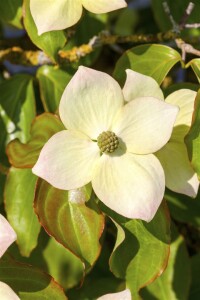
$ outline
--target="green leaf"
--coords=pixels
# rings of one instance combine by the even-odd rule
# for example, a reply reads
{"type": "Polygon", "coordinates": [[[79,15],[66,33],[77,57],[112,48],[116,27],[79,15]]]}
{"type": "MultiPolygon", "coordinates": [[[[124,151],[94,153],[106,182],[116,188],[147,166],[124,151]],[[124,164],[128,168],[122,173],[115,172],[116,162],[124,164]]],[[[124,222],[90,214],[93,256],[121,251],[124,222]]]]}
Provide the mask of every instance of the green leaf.
{"type": "Polygon", "coordinates": [[[199,178],[200,178],[200,158],[199,160],[200,154],[200,90],[199,90],[196,97],[194,107],[194,112],[193,114],[191,127],[186,137],[185,136],[185,140],[188,150],[189,157],[191,161],[193,167],[199,178]]]}
{"type": "Polygon", "coordinates": [[[58,51],[63,48],[67,40],[64,31],[53,31],[45,33],[40,36],[38,35],[36,26],[33,20],[32,16],[30,12],[30,0],[24,0],[24,25],[27,32],[30,38],[35,45],[41,49],[51,58],[53,62],[56,62],[58,57],[58,51]]]}
{"type": "MultiPolygon", "coordinates": [[[[120,280],[113,277],[111,277],[103,276],[98,278],[90,276],[89,279],[87,276],[81,288],[82,289],[74,289],[69,291],[68,294],[70,300],[96,300],[98,296],[99,297],[106,294],[115,293],[119,292],[125,289],[124,284],[120,280]]],[[[126,300],[124,297],[122,300],[126,300]]]]}
{"type": "MultiPolygon", "coordinates": [[[[71,300],[83,299],[87,300],[96,299],[101,296],[106,294],[111,293],[117,292],[125,289],[125,284],[124,280],[118,279],[110,272],[108,263],[110,255],[113,236],[107,231],[107,234],[102,238],[103,245],[102,249],[101,254],[91,272],[87,274],[82,285],[80,290],[76,288],[68,291],[68,295],[71,300]]],[[[111,229],[111,227],[108,228],[111,229]]]]}
{"type": "Polygon", "coordinates": [[[140,220],[131,220],[117,225],[118,233],[115,247],[110,259],[110,266],[111,270],[117,277],[126,279],[126,285],[131,291],[133,299],[140,299],[139,294],[140,289],[156,279],[164,270],[167,264],[169,254],[170,226],[168,211],[165,203],[163,203],[157,212],[157,213],[153,220],[149,223],[144,222],[140,220]]]}
{"type": "Polygon", "coordinates": [[[189,295],[189,300],[199,300],[200,290],[200,278],[199,274],[200,266],[200,255],[199,253],[195,255],[191,258],[192,276],[192,282],[189,295]]]}
{"type": "Polygon", "coordinates": [[[186,69],[187,68],[191,66],[194,72],[195,73],[198,80],[200,83],[200,58],[197,58],[192,60],[186,65],[186,69]]]}
{"type": "Polygon", "coordinates": [[[184,223],[188,223],[198,228],[200,228],[200,217],[199,213],[200,209],[200,189],[197,196],[195,200],[185,195],[176,193],[166,189],[165,196],[165,198],[168,202],[168,204],[170,211],[171,216],[176,220],[184,223]]]}
{"type": "Polygon", "coordinates": [[[0,92],[1,96],[0,100],[1,110],[2,108],[1,116],[4,123],[6,125],[7,131],[10,135],[10,139],[19,138],[21,142],[25,142],[29,139],[30,135],[30,129],[32,121],[36,114],[35,109],[35,99],[33,85],[33,78],[28,75],[14,75],[11,79],[4,81],[0,84],[0,92]]]}
{"type": "Polygon", "coordinates": [[[78,284],[80,282],[84,275],[84,267],[81,261],[73,254],[68,250],[65,248],[54,239],[50,237],[48,244],[43,253],[43,255],[48,266],[49,272],[54,279],[64,288],[67,289],[71,288],[78,284]]]}
{"type": "Polygon", "coordinates": [[[1,115],[3,114],[4,116],[4,113],[0,105],[0,126],[1,130],[0,139],[0,167],[1,169],[9,166],[8,160],[6,155],[5,153],[5,149],[7,142],[7,131],[6,126],[3,121],[1,115]]]}
{"type": "Polygon", "coordinates": [[[40,300],[49,299],[64,300],[68,300],[64,293],[62,288],[56,283],[52,277],[46,274],[42,271],[29,265],[19,263],[10,258],[8,255],[4,255],[0,261],[0,281],[2,281],[9,285],[19,296],[21,300],[40,300]]]}
{"type": "Polygon", "coordinates": [[[55,113],[58,108],[59,103],[62,95],[65,88],[69,82],[73,74],[71,74],[63,70],[56,68],[52,66],[43,66],[38,69],[37,75],[38,81],[39,79],[40,92],[43,104],[45,111],[55,113]]]}
{"type": "Polygon", "coordinates": [[[192,83],[188,82],[181,82],[179,83],[173,84],[166,88],[163,92],[164,92],[164,96],[165,98],[172,93],[178,90],[183,89],[188,89],[192,90],[196,92],[199,90],[199,84],[192,83]]]}
{"type": "Polygon", "coordinates": [[[0,18],[2,21],[12,25],[19,28],[22,28],[21,17],[22,19],[22,0],[9,0],[5,1],[0,1],[0,18]]]}
{"type": "Polygon", "coordinates": [[[18,138],[21,142],[25,142],[29,139],[30,135],[30,129],[32,121],[35,116],[35,100],[33,86],[33,78],[28,75],[16,75],[11,78],[0,83],[0,124],[1,128],[0,143],[0,156],[3,163],[6,161],[5,152],[5,146],[11,139],[18,138]]]}
{"type": "Polygon", "coordinates": [[[38,158],[40,152],[45,143],[49,140],[51,136],[65,128],[57,116],[49,113],[44,113],[34,119],[30,132],[31,137],[29,142],[26,144],[21,143],[19,140],[15,140],[8,144],[7,148],[7,152],[10,162],[14,167],[19,168],[32,168],[35,164],[38,158]]]}
{"type": "Polygon", "coordinates": [[[6,178],[6,175],[1,173],[0,171],[0,206],[3,202],[3,195],[6,178]]]}
{"type": "Polygon", "coordinates": [[[40,225],[36,216],[33,209],[34,192],[37,176],[33,175],[30,169],[21,169],[11,168],[7,178],[5,189],[5,207],[7,214],[7,218],[17,234],[17,242],[21,255],[28,257],[33,249],[37,246],[37,242],[40,229],[40,225]]]}
{"type": "Polygon", "coordinates": [[[152,77],[159,83],[160,85],[167,74],[170,70],[176,63],[181,61],[181,57],[179,53],[173,49],[163,45],[149,44],[147,45],[143,45],[134,47],[124,53],[118,61],[115,68],[114,72],[114,76],[119,82],[122,86],[124,84],[126,77],[125,69],[131,69],[135,71],[152,77]]]}
{"type": "Polygon", "coordinates": [[[78,189],[75,196],[73,193],[73,202],[71,197],[72,195],[70,192],[57,189],[53,187],[43,180],[38,180],[35,198],[35,210],[42,225],[49,235],[53,236],[56,240],[82,260],[88,270],[93,264],[94,264],[100,253],[101,247],[99,243],[99,238],[101,237],[104,227],[104,218],[93,201],[91,201],[90,206],[86,206],[83,202],[89,199],[88,198],[83,189],[78,189]],[[74,197],[77,197],[79,203],[74,203],[74,197]]]}
{"type": "Polygon", "coordinates": [[[138,21],[138,15],[136,11],[132,9],[126,8],[120,12],[115,25],[113,29],[115,33],[115,34],[123,36],[133,34],[134,31],[138,21]]]}
{"type": "Polygon", "coordinates": [[[178,232],[174,224],[172,227],[172,241],[170,247],[170,253],[168,265],[166,269],[162,275],[155,280],[152,284],[148,285],[145,289],[141,291],[141,294],[145,300],[150,300],[154,299],[163,300],[187,300],[189,291],[191,277],[190,270],[191,269],[190,265],[190,261],[184,239],[178,232]],[[148,294],[152,295],[149,298],[148,294]]]}

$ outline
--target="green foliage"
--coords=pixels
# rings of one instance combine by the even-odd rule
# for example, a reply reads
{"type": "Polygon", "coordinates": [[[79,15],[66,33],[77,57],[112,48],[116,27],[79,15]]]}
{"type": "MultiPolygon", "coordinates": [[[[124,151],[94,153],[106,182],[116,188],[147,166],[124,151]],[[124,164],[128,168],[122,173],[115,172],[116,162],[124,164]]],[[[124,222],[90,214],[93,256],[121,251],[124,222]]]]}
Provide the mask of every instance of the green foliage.
{"type": "Polygon", "coordinates": [[[17,169],[12,167],[7,178],[5,189],[5,206],[7,214],[8,219],[17,234],[17,242],[22,256],[29,256],[32,250],[36,247],[37,243],[38,236],[40,231],[40,225],[36,216],[33,210],[33,204],[35,185],[37,177],[33,175],[30,169],[17,169]],[[15,189],[17,185],[17,190],[15,189]]]}
{"type": "Polygon", "coordinates": [[[200,163],[199,159],[200,151],[200,89],[199,91],[196,98],[194,106],[195,110],[194,111],[192,123],[190,130],[186,137],[186,143],[188,147],[189,155],[191,159],[192,164],[195,170],[199,177],[200,179],[200,163]]]}
{"type": "Polygon", "coordinates": [[[21,143],[18,139],[14,140],[8,145],[7,150],[8,157],[10,162],[14,167],[19,168],[32,168],[36,162],[38,158],[40,152],[42,148],[49,138],[55,133],[64,129],[64,127],[59,119],[54,114],[44,113],[36,118],[32,124],[30,131],[31,138],[29,142],[26,144],[21,143]]]}
{"type": "Polygon", "coordinates": [[[177,62],[182,61],[179,53],[171,48],[161,45],[148,44],[150,45],[144,45],[138,46],[128,50],[121,56],[116,65],[114,72],[114,77],[122,84],[124,84],[126,76],[125,71],[127,69],[131,69],[135,71],[153,77],[160,85],[170,70],[177,62]]]}
{"type": "Polygon", "coordinates": [[[167,264],[169,253],[170,231],[169,215],[168,214],[166,205],[164,203],[157,212],[157,213],[153,220],[149,223],[144,222],[137,220],[128,221],[120,225],[116,223],[118,233],[117,236],[115,247],[110,259],[110,267],[112,272],[118,277],[126,280],[126,286],[130,289],[134,299],[140,299],[138,292],[139,292],[141,288],[147,285],[163,272],[167,264]]]}
{"type": "Polygon", "coordinates": [[[62,285],[63,288],[68,289],[73,287],[79,283],[82,279],[84,275],[84,267],[82,263],[78,258],[59,243],[53,238],[50,238],[46,248],[44,249],[43,254],[46,261],[48,265],[49,272],[53,277],[58,282],[62,285]]]}
{"type": "Polygon", "coordinates": [[[183,238],[178,232],[175,226],[172,223],[172,238],[169,258],[168,265],[164,273],[159,277],[144,290],[141,293],[144,299],[151,300],[155,299],[164,300],[170,299],[171,300],[175,300],[177,299],[184,300],[188,299],[189,288],[190,284],[191,278],[190,262],[185,243],[183,238]]]}
{"type": "Polygon", "coordinates": [[[0,85],[0,92],[1,96],[0,101],[0,123],[1,127],[0,148],[0,162],[4,165],[6,160],[5,153],[5,147],[7,143],[15,138],[17,138],[23,143],[27,142],[30,136],[30,129],[32,121],[35,116],[35,99],[33,87],[33,78],[28,75],[14,75],[11,79],[3,81],[0,85]]]}
{"type": "Polygon", "coordinates": [[[198,58],[192,60],[185,66],[187,67],[191,66],[197,77],[198,81],[200,81],[200,59],[198,58]]]}
{"type": "Polygon", "coordinates": [[[195,199],[191,199],[191,198],[182,194],[175,193],[169,190],[166,190],[165,197],[165,198],[168,202],[169,207],[171,214],[172,217],[177,221],[190,224],[198,228],[200,228],[200,218],[199,214],[200,204],[200,191],[198,194],[196,198],[195,199]]]}
{"type": "Polygon", "coordinates": [[[36,268],[32,267],[28,265],[22,264],[14,260],[8,256],[4,256],[0,261],[0,280],[8,284],[19,296],[21,300],[27,300],[36,299],[40,300],[47,299],[52,299],[65,300],[67,299],[62,289],[53,279],[53,278],[36,268]]]}
{"type": "Polygon", "coordinates": [[[69,82],[72,76],[73,75],[61,69],[56,68],[51,66],[43,66],[38,69],[36,77],[37,75],[38,81],[39,79],[40,92],[43,104],[45,111],[54,113],[57,111],[60,100],[64,90],[66,86],[69,82]]]}
{"type": "Polygon", "coordinates": [[[104,217],[93,202],[91,202],[91,207],[84,204],[84,200],[88,200],[88,196],[87,192],[80,190],[75,193],[56,189],[44,181],[43,180],[39,180],[37,185],[35,197],[35,210],[39,218],[42,225],[48,233],[56,239],[56,240],[73,253],[84,263],[86,269],[91,268],[97,259],[100,253],[101,247],[99,243],[99,238],[101,237],[104,227],[104,217]],[[79,205],[76,203],[77,199],[78,198],[79,205]]]}
{"type": "Polygon", "coordinates": [[[4,22],[14,26],[18,28],[22,28],[21,20],[22,16],[22,0],[8,0],[6,1],[0,1],[0,20],[2,20],[4,22]]]}
{"type": "Polygon", "coordinates": [[[200,255],[199,253],[197,254],[191,258],[192,277],[192,282],[190,290],[189,299],[190,300],[197,300],[199,299],[200,291],[200,287],[199,282],[200,280],[199,275],[200,259],[200,255]]]}

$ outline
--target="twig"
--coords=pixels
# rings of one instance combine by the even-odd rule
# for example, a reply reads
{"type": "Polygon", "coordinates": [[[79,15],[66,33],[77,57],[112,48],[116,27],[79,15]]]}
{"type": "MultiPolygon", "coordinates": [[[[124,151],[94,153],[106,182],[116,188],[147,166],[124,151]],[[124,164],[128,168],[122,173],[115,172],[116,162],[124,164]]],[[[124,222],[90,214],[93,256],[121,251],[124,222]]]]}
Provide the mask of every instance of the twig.
{"type": "Polygon", "coordinates": [[[30,65],[33,66],[46,64],[50,64],[52,63],[48,56],[45,55],[44,52],[40,51],[26,51],[19,47],[13,47],[4,50],[0,50],[0,61],[8,60],[12,63],[14,64],[18,64],[30,66],[30,65]]]}
{"type": "MultiPolygon", "coordinates": [[[[196,5],[192,2],[189,2],[189,3],[179,23],[177,24],[172,15],[170,11],[170,9],[167,2],[165,0],[163,3],[164,10],[169,18],[172,24],[174,33],[175,32],[180,33],[182,29],[187,28],[199,28],[200,26],[200,24],[199,23],[191,24],[186,24],[187,21],[193,10],[195,6],[196,5]]],[[[187,43],[180,38],[175,38],[175,41],[178,48],[181,49],[182,53],[182,60],[185,61],[187,52],[188,53],[193,54],[197,56],[200,56],[200,51],[194,48],[191,44],[187,43]]]]}
{"type": "Polygon", "coordinates": [[[186,53],[195,54],[193,55],[200,56],[200,51],[196,49],[190,44],[186,43],[181,39],[179,38],[180,39],[176,39],[175,41],[177,45],[178,48],[181,49],[182,53],[182,60],[185,61],[186,57],[186,53]]]}
{"type": "Polygon", "coordinates": [[[174,32],[179,33],[180,33],[180,27],[174,19],[171,13],[168,3],[165,1],[162,2],[162,3],[164,10],[170,21],[172,25],[173,29],[174,32]]]}
{"type": "Polygon", "coordinates": [[[89,44],[84,44],[79,47],[74,47],[71,49],[66,51],[60,50],[58,54],[59,56],[59,61],[61,64],[64,63],[68,62],[72,63],[73,62],[77,62],[80,58],[85,56],[90,53],[93,52],[94,48],[88,43],[89,44]]]}
{"type": "Polygon", "coordinates": [[[185,26],[183,27],[188,28],[196,28],[194,29],[200,28],[200,23],[194,23],[192,24],[185,24],[185,26]]]}
{"type": "Polygon", "coordinates": [[[180,29],[181,29],[185,28],[186,22],[191,14],[195,6],[196,5],[192,2],[189,2],[188,6],[185,11],[179,23],[180,29]]]}
{"type": "MultiPolygon", "coordinates": [[[[190,2],[183,15],[179,24],[175,21],[171,13],[168,3],[165,1],[163,1],[164,10],[169,18],[173,28],[166,32],[162,32],[155,34],[137,34],[125,36],[111,35],[106,31],[101,32],[98,36],[94,36],[88,43],[73,48],[69,50],[60,50],[58,53],[58,60],[59,64],[63,64],[77,62],[81,58],[91,53],[96,49],[104,45],[111,45],[115,47],[119,44],[128,43],[140,44],[149,43],[158,43],[167,41],[171,40],[175,40],[177,47],[181,49],[182,53],[182,58],[184,61],[186,57],[186,53],[191,53],[195,55],[200,56],[200,51],[196,49],[191,45],[180,39],[180,33],[183,28],[200,28],[200,23],[190,24],[185,24],[189,16],[192,12],[194,8],[194,3],[190,2]]],[[[12,47],[4,50],[0,50],[0,62],[6,59],[13,63],[17,64],[28,65],[34,65],[52,64],[53,62],[41,51],[26,51],[19,47],[12,47]]]]}

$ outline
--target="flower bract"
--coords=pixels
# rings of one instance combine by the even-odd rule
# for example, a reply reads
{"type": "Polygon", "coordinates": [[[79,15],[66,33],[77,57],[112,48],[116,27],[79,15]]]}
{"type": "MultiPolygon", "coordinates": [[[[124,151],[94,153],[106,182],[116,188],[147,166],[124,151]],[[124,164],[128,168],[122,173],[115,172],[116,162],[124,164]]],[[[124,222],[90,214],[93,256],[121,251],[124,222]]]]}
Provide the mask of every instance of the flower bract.
{"type": "Polygon", "coordinates": [[[167,97],[165,101],[168,103],[173,104],[179,106],[180,110],[176,119],[173,130],[172,135],[168,143],[160,150],[156,154],[160,161],[163,167],[165,172],[166,182],[166,186],[173,191],[180,193],[185,194],[191,197],[196,197],[198,191],[199,185],[199,181],[197,175],[193,169],[188,157],[187,149],[185,144],[184,139],[191,125],[194,108],[194,103],[197,92],[187,89],[181,89],[174,92],[167,97]]]}
{"type": "MultiPolygon", "coordinates": [[[[60,118],[67,129],[59,132],[50,138],[43,148],[36,164],[33,168],[33,173],[44,179],[55,187],[64,190],[76,189],[91,182],[97,197],[107,206],[118,213],[126,217],[143,219],[149,221],[153,218],[163,198],[165,186],[165,180],[163,168],[154,154],[165,145],[170,138],[173,127],[178,111],[178,107],[167,103],[161,100],[163,96],[157,84],[153,81],[151,91],[147,87],[146,94],[141,82],[138,88],[139,80],[141,75],[131,70],[127,70],[127,80],[122,91],[117,82],[107,74],[81,66],[73,77],[63,93],[59,108],[60,118]],[[98,144],[98,138],[104,132],[114,133],[118,141],[117,147],[111,152],[104,151],[98,144]]],[[[112,142],[105,138],[103,142],[107,145],[112,142]]]]}
{"type": "Polygon", "coordinates": [[[0,213],[0,257],[4,254],[7,249],[16,239],[16,234],[12,227],[11,226],[5,218],[0,213]]]}
{"type": "Polygon", "coordinates": [[[0,295],[1,299],[10,300],[20,300],[20,299],[14,292],[6,283],[2,282],[0,282],[0,295]]]}
{"type": "MultiPolygon", "coordinates": [[[[9,246],[15,241],[17,237],[15,232],[11,226],[5,218],[0,213],[0,257],[4,254],[9,246]]],[[[20,300],[19,298],[14,292],[6,283],[2,282],[0,282],[0,299],[13,300],[20,300]]]]}
{"type": "Polygon", "coordinates": [[[98,298],[97,300],[130,300],[132,299],[130,290],[128,289],[125,290],[121,292],[109,294],[107,294],[98,298]]]}
{"type": "Polygon", "coordinates": [[[39,35],[45,32],[64,29],[70,27],[79,21],[80,17],[81,18],[83,7],[89,11],[96,14],[106,13],[115,10],[125,7],[127,6],[125,0],[97,0],[99,1],[91,0],[41,0],[30,0],[30,10],[37,27],[39,35]]]}

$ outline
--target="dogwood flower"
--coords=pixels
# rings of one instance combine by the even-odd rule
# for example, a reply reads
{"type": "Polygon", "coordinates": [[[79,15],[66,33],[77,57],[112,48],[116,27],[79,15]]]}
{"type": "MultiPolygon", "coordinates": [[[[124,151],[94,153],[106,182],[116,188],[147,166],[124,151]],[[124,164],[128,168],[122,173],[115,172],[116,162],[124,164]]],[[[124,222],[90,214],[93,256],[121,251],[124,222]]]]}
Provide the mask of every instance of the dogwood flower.
{"type": "Polygon", "coordinates": [[[163,167],[165,172],[166,182],[166,186],[173,191],[180,193],[185,194],[191,197],[196,197],[198,191],[199,185],[199,181],[197,175],[193,169],[189,160],[186,146],[184,142],[184,138],[188,132],[191,125],[194,108],[194,103],[197,93],[191,90],[187,89],[181,89],[170,94],[166,99],[165,102],[179,106],[180,110],[174,125],[172,135],[168,143],[160,150],[156,154],[161,163],[163,167]]]}
{"type": "MultiPolygon", "coordinates": [[[[2,257],[2,256],[10,245],[16,240],[16,234],[15,232],[6,219],[0,214],[0,257],[2,257]]],[[[6,283],[2,282],[0,282],[0,297],[1,299],[12,300],[20,300],[19,298],[14,292],[6,283]]]]}
{"type": "Polygon", "coordinates": [[[96,14],[106,13],[115,10],[128,6],[124,0],[97,0],[99,1],[91,0],[41,0],[30,0],[30,10],[38,30],[38,34],[40,35],[45,32],[55,30],[59,30],[64,29],[70,27],[79,21],[82,15],[83,7],[89,11],[96,14]]]}
{"type": "Polygon", "coordinates": [[[127,79],[123,91],[115,80],[107,74],[81,66],[66,88],[62,96],[59,108],[60,118],[67,129],[57,133],[44,145],[37,162],[33,169],[33,173],[44,179],[56,188],[67,190],[79,188],[91,182],[97,197],[107,206],[123,216],[131,218],[137,218],[149,221],[153,218],[162,200],[165,187],[164,171],[159,161],[153,153],[162,148],[169,140],[179,107],[164,102],[159,99],[162,95],[157,84],[154,83],[151,90],[142,85],[138,86],[137,78],[140,74],[127,69],[127,79]],[[125,105],[125,100],[133,100],[125,105]]]}
{"type": "Polygon", "coordinates": [[[109,294],[107,294],[98,298],[97,300],[130,300],[132,299],[130,290],[128,289],[125,290],[121,292],[109,294]]]}
{"type": "MultiPolygon", "coordinates": [[[[195,197],[197,193],[199,185],[199,181],[197,175],[194,171],[189,160],[185,143],[184,144],[184,139],[190,127],[192,119],[192,115],[194,110],[194,104],[195,98],[197,93],[191,90],[187,89],[181,89],[174,92],[168,96],[165,100],[165,102],[174,105],[178,106],[180,110],[176,119],[171,137],[167,144],[155,154],[160,161],[163,167],[165,174],[166,186],[173,191],[185,194],[192,197],[195,197]]],[[[148,76],[136,73],[132,71],[129,75],[129,81],[136,81],[137,76],[137,85],[139,88],[142,84],[144,93],[153,93],[153,95],[157,95],[160,99],[164,99],[162,91],[154,79],[148,76]]],[[[131,101],[134,94],[130,93],[130,96],[125,98],[127,101],[131,101]]],[[[130,86],[127,81],[127,85],[126,90],[130,86]]],[[[140,95],[142,92],[140,90],[140,95]]]]}

